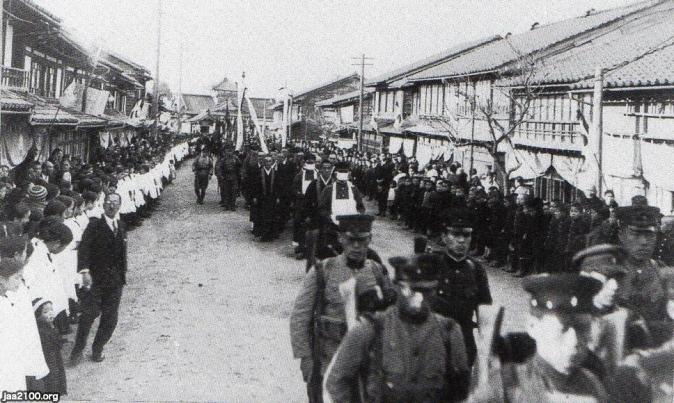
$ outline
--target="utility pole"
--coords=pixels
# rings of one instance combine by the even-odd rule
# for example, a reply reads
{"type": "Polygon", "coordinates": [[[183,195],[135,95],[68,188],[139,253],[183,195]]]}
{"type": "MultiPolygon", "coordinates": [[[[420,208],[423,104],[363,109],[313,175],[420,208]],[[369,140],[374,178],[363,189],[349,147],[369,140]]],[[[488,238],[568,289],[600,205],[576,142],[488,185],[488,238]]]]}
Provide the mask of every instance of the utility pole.
{"type": "Polygon", "coordinates": [[[603,175],[602,163],[603,121],[603,82],[604,72],[599,66],[595,71],[592,106],[592,114],[591,137],[592,153],[595,155],[597,166],[596,190],[598,195],[602,195],[603,175]]]}
{"type": "Polygon", "coordinates": [[[362,150],[362,138],[363,116],[364,85],[365,66],[372,66],[373,64],[366,63],[366,60],[374,60],[373,58],[367,57],[363,54],[358,58],[351,58],[356,60],[360,59],[360,64],[351,64],[354,65],[360,65],[361,69],[360,76],[360,83],[359,106],[359,122],[357,138],[357,150],[360,151],[362,150]]]}
{"type": "Polygon", "coordinates": [[[156,64],[155,74],[154,89],[155,100],[153,106],[155,119],[154,136],[155,140],[158,136],[159,130],[159,104],[160,100],[159,93],[159,85],[160,63],[160,55],[161,33],[161,12],[162,14],[161,0],[157,0],[157,33],[156,64]]]}
{"type": "Polygon", "coordinates": [[[471,133],[470,156],[470,165],[469,169],[468,178],[470,179],[471,175],[474,165],[474,146],[475,138],[474,140],[475,130],[475,124],[476,102],[476,82],[473,82],[473,91],[471,103],[471,133]]]}

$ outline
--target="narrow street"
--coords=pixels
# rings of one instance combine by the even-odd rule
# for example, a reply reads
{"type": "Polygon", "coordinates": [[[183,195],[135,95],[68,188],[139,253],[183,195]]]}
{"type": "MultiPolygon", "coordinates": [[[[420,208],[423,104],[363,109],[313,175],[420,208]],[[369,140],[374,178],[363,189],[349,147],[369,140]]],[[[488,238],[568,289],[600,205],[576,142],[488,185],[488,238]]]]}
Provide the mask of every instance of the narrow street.
{"type": "MultiPolygon", "coordinates": [[[[292,257],[289,231],[277,242],[265,244],[255,243],[249,231],[248,212],[242,208],[235,212],[223,212],[218,205],[216,181],[211,182],[204,205],[195,205],[192,187],[191,161],[186,161],[178,173],[178,179],[164,191],[158,211],[139,228],[129,233],[129,263],[128,284],[124,290],[117,329],[106,349],[106,360],[98,364],[89,360],[90,346],[85,350],[87,358],[77,368],[67,368],[69,400],[201,401],[212,400],[232,402],[304,402],[305,395],[298,362],[293,360],[289,340],[288,320],[293,301],[304,273],[304,265],[292,257]]],[[[506,327],[511,330],[520,327],[525,305],[518,281],[498,270],[488,269],[491,287],[496,302],[507,306],[506,327]]],[[[393,221],[375,221],[373,248],[385,258],[398,254],[412,254],[412,233],[400,229],[393,221]]],[[[64,347],[64,357],[68,356],[72,343],[64,347]]]]}

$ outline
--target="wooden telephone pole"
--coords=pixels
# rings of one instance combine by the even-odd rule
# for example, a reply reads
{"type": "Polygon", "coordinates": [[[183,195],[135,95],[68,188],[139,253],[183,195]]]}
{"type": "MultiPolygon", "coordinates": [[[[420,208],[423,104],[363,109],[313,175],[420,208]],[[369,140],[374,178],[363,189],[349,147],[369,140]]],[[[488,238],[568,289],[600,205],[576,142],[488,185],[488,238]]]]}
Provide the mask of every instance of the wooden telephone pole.
{"type": "Polygon", "coordinates": [[[362,152],[362,139],[363,117],[364,86],[364,82],[365,66],[370,66],[374,65],[370,63],[366,63],[366,60],[374,60],[374,58],[366,57],[364,53],[359,57],[355,57],[351,59],[356,60],[360,60],[360,63],[352,64],[353,65],[361,67],[360,78],[359,110],[359,123],[357,137],[357,150],[362,152]]]}

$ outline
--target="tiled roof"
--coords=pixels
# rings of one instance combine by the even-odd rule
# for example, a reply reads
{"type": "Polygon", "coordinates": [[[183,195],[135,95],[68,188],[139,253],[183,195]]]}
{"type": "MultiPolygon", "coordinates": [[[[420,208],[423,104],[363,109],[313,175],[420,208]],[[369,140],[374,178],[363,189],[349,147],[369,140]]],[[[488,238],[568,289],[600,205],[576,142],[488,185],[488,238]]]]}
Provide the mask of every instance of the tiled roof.
{"type": "MultiPolygon", "coordinates": [[[[259,98],[251,97],[250,99],[256,111],[258,119],[266,118],[270,120],[273,116],[275,100],[268,98],[259,98]],[[266,105],[266,113],[264,110],[266,105]]],[[[228,109],[231,116],[236,116],[238,108],[235,102],[231,99],[227,99],[224,101],[214,106],[211,110],[215,112],[223,112],[228,109]]],[[[249,113],[248,102],[244,101],[242,108],[242,115],[248,115],[249,113]]]]}
{"type": "Polygon", "coordinates": [[[210,109],[214,107],[215,103],[213,99],[210,95],[184,94],[182,94],[182,104],[185,108],[185,113],[192,114],[197,114],[201,112],[206,109],[210,109]]]}
{"type": "MultiPolygon", "coordinates": [[[[360,90],[356,90],[345,94],[336,96],[316,103],[316,106],[330,106],[355,100],[358,100],[360,95],[360,90]]],[[[375,89],[370,87],[364,87],[364,98],[367,98],[371,96],[371,94],[375,92],[375,89]]]]}
{"type": "Polygon", "coordinates": [[[320,84],[301,91],[295,94],[294,97],[295,100],[299,100],[310,93],[343,81],[356,79],[360,77],[357,73],[353,73],[346,76],[339,77],[328,82],[324,82],[320,84]]]}
{"type": "Polygon", "coordinates": [[[424,80],[467,75],[493,71],[502,66],[516,60],[523,54],[529,54],[546,49],[558,43],[597,28],[642,9],[653,5],[656,1],[652,0],[637,3],[627,6],[598,12],[545,25],[539,26],[534,29],[499,40],[490,43],[433,67],[421,71],[411,76],[409,80],[424,80]]]}
{"type": "Polygon", "coordinates": [[[39,104],[34,107],[33,112],[30,118],[30,123],[33,125],[68,125],[75,126],[79,123],[79,119],[71,114],[66,110],[58,105],[52,104],[39,104]]]}
{"type": "Polygon", "coordinates": [[[26,113],[30,111],[33,106],[33,103],[29,102],[26,98],[21,96],[21,95],[8,90],[0,90],[0,101],[2,104],[2,111],[22,112],[26,113]]]}
{"type": "MultiPolygon", "coordinates": [[[[612,87],[661,85],[674,84],[674,23],[674,0],[668,0],[652,8],[635,14],[613,25],[606,31],[602,31],[559,53],[543,59],[535,71],[533,82],[543,84],[571,84],[575,88],[590,88],[593,84],[595,71],[598,67],[605,69],[605,86],[612,87]]],[[[501,80],[495,85],[517,85],[521,82],[518,77],[501,80]]]]}
{"type": "Polygon", "coordinates": [[[454,57],[461,53],[501,38],[499,35],[488,37],[462,43],[431,56],[380,75],[370,79],[366,80],[366,86],[371,86],[398,79],[402,77],[413,73],[418,70],[443,61],[446,59],[454,57]]]}
{"type": "Polygon", "coordinates": [[[231,81],[226,77],[224,77],[222,81],[212,87],[213,91],[229,91],[236,92],[237,90],[237,83],[233,81],[231,81]]]}

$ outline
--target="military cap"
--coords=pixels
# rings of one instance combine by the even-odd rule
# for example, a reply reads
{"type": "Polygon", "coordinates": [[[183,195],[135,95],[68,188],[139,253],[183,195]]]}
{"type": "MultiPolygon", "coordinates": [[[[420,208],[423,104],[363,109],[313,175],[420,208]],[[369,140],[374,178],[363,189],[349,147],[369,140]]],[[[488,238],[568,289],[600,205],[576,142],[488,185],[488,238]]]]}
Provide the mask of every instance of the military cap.
{"type": "Polygon", "coordinates": [[[372,223],[374,219],[371,215],[361,214],[351,214],[349,215],[340,215],[336,217],[339,223],[339,231],[350,237],[357,238],[363,238],[368,237],[371,233],[372,227],[372,223]]]}
{"type": "Polygon", "coordinates": [[[631,198],[631,205],[634,206],[648,206],[648,201],[646,197],[642,195],[636,195],[631,198]]]}
{"type": "Polygon", "coordinates": [[[428,253],[416,254],[418,255],[393,257],[389,259],[389,263],[394,267],[396,281],[402,280],[417,283],[421,283],[430,288],[437,286],[438,277],[444,262],[441,256],[437,254],[428,253]]]}
{"type": "Polygon", "coordinates": [[[523,287],[526,292],[530,294],[530,305],[534,308],[553,313],[566,313],[571,314],[592,313],[594,309],[593,306],[593,298],[597,292],[601,289],[602,285],[600,281],[589,276],[571,273],[564,273],[560,274],[547,274],[533,275],[523,279],[523,287]]]}
{"type": "Polygon", "coordinates": [[[349,172],[349,170],[350,168],[348,163],[344,161],[338,161],[335,165],[335,171],[338,172],[349,172]]]}
{"type": "Polygon", "coordinates": [[[635,230],[654,232],[658,231],[659,222],[661,218],[660,209],[652,206],[636,205],[631,205],[633,206],[620,207],[616,209],[616,214],[618,219],[622,225],[630,227],[635,230]]]}
{"type": "Polygon", "coordinates": [[[441,219],[442,225],[446,228],[457,228],[472,229],[474,224],[474,214],[470,209],[466,208],[451,208],[444,210],[441,214],[441,219]]]}
{"type": "Polygon", "coordinates": [[[622,247],[610,244],[599,244],[582,250],[574,255],[572,262],[573,267],[579,271],[588,272],[598,272],[609,278],[618,278],[623,276],[627,271],[624,265],[628,253],[622,247]]]}

